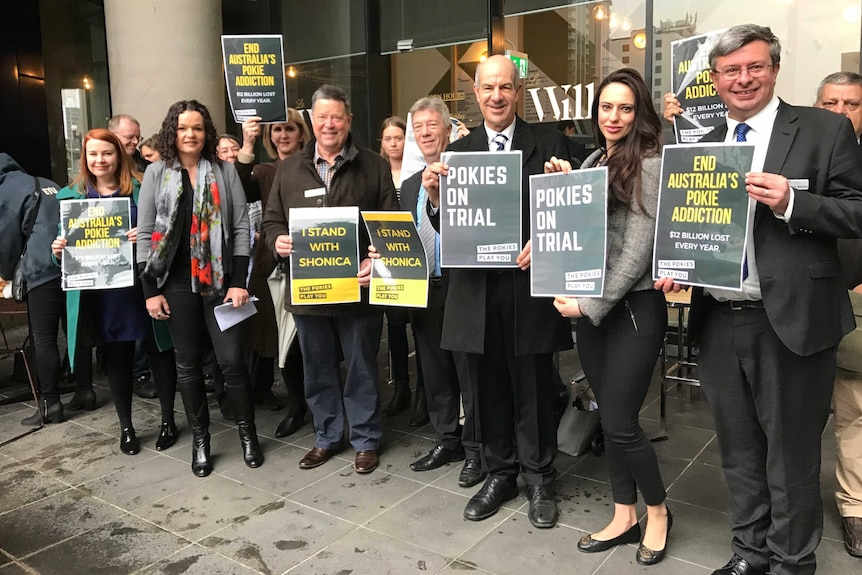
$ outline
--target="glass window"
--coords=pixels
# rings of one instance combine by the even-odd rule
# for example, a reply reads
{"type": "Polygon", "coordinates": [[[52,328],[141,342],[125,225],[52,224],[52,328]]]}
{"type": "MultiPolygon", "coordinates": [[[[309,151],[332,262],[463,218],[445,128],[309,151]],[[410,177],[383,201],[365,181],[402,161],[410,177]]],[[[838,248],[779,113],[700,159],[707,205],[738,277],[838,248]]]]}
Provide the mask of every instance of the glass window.
{"type": "Polygon", "coordinates": [[[359,54],[366,52],[365,35],[366,24],[365,9],[365,2],[345,2],[341,0],[314,0],[314,9],[309,9],[307,3],[287,0],[282,0],[282,30],[285,62],[300,62],[359,54]]]}
{"type": "Polygon", "coordinates": [[[488,32],[488,0],[439,0],[432,2],[425,0],[380,0],[381,50],[383,54],[398,52],[397,41],[402,40],[412,40],[413,49],[449,45],[487,38],[488,32]]]}

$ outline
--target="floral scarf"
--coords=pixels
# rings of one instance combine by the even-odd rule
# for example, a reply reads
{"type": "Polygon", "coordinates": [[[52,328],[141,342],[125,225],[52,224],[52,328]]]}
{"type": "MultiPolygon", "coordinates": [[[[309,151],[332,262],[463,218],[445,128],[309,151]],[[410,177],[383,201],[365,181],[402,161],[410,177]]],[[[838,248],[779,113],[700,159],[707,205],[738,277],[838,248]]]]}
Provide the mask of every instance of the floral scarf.
{"type": "MultiPolygon", "coordinates": [[[[191,280],[192,291],[203,296],[224,296],[224,273],[222,252],[223,234],[220,192],[210,162],[202,157],[198,162],[190,230],[191,280]]],[[[150,277],[165,278],[173,256],[172,237],[177,217],[179,204],[183,193],[182,171],[178,169],[167,169],[156,202],[156,217],[151,239],[152,245],[145,271],[150,277]]]]}

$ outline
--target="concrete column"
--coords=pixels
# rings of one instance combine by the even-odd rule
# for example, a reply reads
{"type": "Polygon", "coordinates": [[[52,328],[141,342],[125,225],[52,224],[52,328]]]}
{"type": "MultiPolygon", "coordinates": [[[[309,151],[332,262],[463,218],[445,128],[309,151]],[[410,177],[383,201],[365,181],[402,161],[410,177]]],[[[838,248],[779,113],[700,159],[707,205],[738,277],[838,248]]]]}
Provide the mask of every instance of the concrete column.
{"type": "Polygon", "coordinates": [[[208,107],[219,132],[224,131],[225,92],[220,40],[222,29],[221,3],[208,0],[104,0],[112,104],[112,114],[127,113],[139,119],[144,139],[158,131],[170,105],[179,100],[196,99],[208,107]]]}

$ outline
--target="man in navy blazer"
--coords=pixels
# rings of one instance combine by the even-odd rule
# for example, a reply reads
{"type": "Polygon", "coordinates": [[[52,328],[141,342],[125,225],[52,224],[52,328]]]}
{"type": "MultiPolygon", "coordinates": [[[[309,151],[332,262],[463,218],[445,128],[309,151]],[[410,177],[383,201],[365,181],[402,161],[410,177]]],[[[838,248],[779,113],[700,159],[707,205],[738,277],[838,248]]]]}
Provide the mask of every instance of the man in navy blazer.
{"type": "MultiPolygon", "coordinates": [[[[821,435],[828,417],[835,369],[836,345],[855,325],[839,263],[835,238],[862,237],[862,157],[849,120],[823,110],[788,105],[774,95],[781,54],[780,42],[767,27],[740,24],[723,32],[709,53],[713,83],[728,109],[727,122],[703,138],[702,142],[748,142],[756,146],[752,171],[746,176],[747,192],[753,204],[741,291],[696,288],[692,296],[691,335],[699,344],[699,378],[713,414],[725,478],[729,489],[733,557],[713,575],[812,574],[816,570],[815,551],[822,535],[823,513],[819,482],[821,435]]],[[[667,277],[656,282],[656,287],[666,291],[680,287],[667,277]]]]}
{"type": "MultiPolygon", "coordinates": [[[[537,528],[553,527],[559,512],[549,489],[555,474],[553,464],[556,453],[556,398],[553,353],[573,346],[570,323],[556,312],[551,298],[533,298],[530,294],[530,247],[527,241],[517,260],[518,268],[494,269],[451,268],[449,275],[441,341],[442,348],[466,353],[470,377],[474,383],[482,446],[483,468],[490,476],[465,507],[464,518],[478,521],[494,515],[504,502],[517,496],[517,478],[519,473],[526,483],[530,522],[537,528]]],[[[473,151],[488,152],[518,150],[522,151],[522,238],[529,238],[529,176],[542,173],[546,169],[555,171],[568,162],[555,159],[567,157],[567,148],[562,133],[528,124],[516,116],[516,105],[522,88],[518,71],[511,59],[496,54],[477,67],[474,89],[484,120],[471,134],[449,145],[449,151],[473,151]]],[[[424,169],[422,182],[429,195],[429,213],[439,221],[439,175],[448,173],[447,166],[438,162],[424,169]]]]}

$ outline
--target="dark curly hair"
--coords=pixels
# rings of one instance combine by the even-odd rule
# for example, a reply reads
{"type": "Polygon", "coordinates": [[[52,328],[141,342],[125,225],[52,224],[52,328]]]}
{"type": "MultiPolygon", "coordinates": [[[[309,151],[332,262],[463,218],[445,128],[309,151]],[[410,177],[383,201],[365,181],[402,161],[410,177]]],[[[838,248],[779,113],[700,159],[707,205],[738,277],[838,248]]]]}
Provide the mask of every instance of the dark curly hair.
{"type": "Polygon", "coordinates": [[[170,167],[178,157],[178,152],[176,147],[178,120],[180,115],[185,112],[194,111],[199,112],[203,119],[205,132],[203,149],[200,155],[212,163],[221,163],[217,156],[216,150],[218,141],[218,134],[208,110],[203,104],[196,100],[183,100],[175,103],[170,107],[164,120],[159,135],[159,151],[166,166],[170,167]]]}

